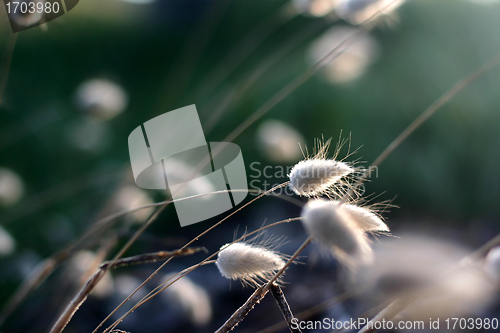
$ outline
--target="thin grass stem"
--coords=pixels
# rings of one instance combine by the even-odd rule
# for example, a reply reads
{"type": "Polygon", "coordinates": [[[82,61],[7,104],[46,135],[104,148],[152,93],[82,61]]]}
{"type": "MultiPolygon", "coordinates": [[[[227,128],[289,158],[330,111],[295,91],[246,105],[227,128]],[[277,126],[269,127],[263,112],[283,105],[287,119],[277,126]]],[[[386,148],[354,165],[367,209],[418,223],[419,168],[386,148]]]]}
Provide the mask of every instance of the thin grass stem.
{"type": "Polygon", "coordinates": [[[78,309],[91,293],[104,275],[108,269],[121,267],[132,264],[152,263],[162,260],[166,260],[173,257],[190,255],[205,250],[205,248],[185,248],[172,251],[165,251],[137,256],[135,256],[102,263],[99,268],[87,281],[85,285],[66,308],[53,327],[50,333],[58,333],[62,332],[78,309]]]}
{"type": "Polygon", "coordinates": [[[308,27],[304,28],[299,34],[295,35],[274,52],[266,58],[251,71],[249,75],[244,78],[236,84],[235,93],[227,93],[220,103],[214,107],[207,107],[212,111],[209,118],[204,127],[207,132],[210,132],[224,113],[228,109],[239,101],[255,84],[263,76],[268,73],[272,67],[278,63],[290,53],[294,49],[299,45],[316,34],[325,27],[325,23],[320,21],[320,25],[316,22],[308,27]]]}
{"type": "Polygon", "coordinates": [[[214,89],[227,79],[232,72],[258,47],[269,37],[280,28],[292,20],[297,16],[292,7],[291,3],[287,2],[276,10],[273,14],[265,18],[255,26],[242,38],[240,43],[236,44],[227,54],[209,73],[199,86],[194,99],[198,100],[205,96],[209,95],[214,89]]]}
{"type": "Polygon", "coordinates": [[[270,290],[278,305],[291,332],[294,333],[303,333],[300,329],[293,326],[292,320],[294,317],[289,305],[282,290],[280,286],[275,283],[273,283],[270,290]]]}
{"type": "Polygon", "coordinates": [[[257,303],[258,304],[271,288],[274,284],[277,279],[282,275],[284,271],[298,256],[312,240],[311,236],[306,239],[306,240],[299,248],[290,258],[284,266],[265,284],[258,288],[242,306],[227,320],[223,326],[216,331],[216,333],[222,333],[230,331],[243,320],[254,307],[257,303]]]}
{"type": "MultiPolygon", "coordinates": [[[[126,313],[105,330],[104,333],[114,328],[130,313],[149,300],[157,295],[181,278],[200,266],[208,263],[210,259],[216,256],[221,250],[217,251],[199,263],[173,276],[149,293],[138,302],[126,313]],[[175,278],[175,280],[168,284],[166,283],[175,278]],[[164,284],[165,286],[160,289],[164,284]]],[[[101,327],[105,322],[148,281],[164,267],[168,260],[154,272],[130,295],[107,316],[93,332],[95,333],[99,327],[101,327]]],[[[233,244],[242,240],[252,235],[279,224],[286,223],[294,221],[301,220],[300,216],[295,218],[290,218],[273,223],[246,234],[229,244],[233,244]]]]}
{"type": "Polygon", "coordinates": [[[234,329],[249,313],[265,296],[269,292],[269,288],[265,288],[265,286],[260,286],[262,287],[256,289],[254,292],[242,306],[235,312],[233,314],[215,333],[225,333],[230,331],[234,329]]]}
{"type": "Polygon", "coordinates": [[[0,80],[0,107],[3,103],[4,95],[9,75],[11,64],[16,43],[18,34],[17,33],[11,34],[9,32],[7,39],[6,46],[4,52],[4,63],[2,72],[2,76],[0,80]]]}

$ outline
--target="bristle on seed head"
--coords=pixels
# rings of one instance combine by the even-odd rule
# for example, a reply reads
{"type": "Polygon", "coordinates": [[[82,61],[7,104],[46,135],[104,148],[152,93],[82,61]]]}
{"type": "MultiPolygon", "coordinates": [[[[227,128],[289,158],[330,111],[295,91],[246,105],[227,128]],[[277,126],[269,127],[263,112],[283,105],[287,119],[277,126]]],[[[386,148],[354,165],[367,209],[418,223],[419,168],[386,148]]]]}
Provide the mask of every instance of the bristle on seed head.
{"type": "Polygon", "coordinates": [[[285,264],[285,256],[262,246],[248,244],[242,242],[238,242],[229,245],[227,244],[221,247],[216,264],[219,270],[224,277],[235,280],[240,280],[245,284],[257,286],[261,283],[267,281],[272,278],[274,274],[282,268],[285,264]]]}
{"type": "Polygon", "coordinates": [[[355,217],[349,213],[349,209],[345,209],[344,205],[337,201],[317,200],[311,200],[305,206],[302,212],[302,222],[306,230],[322,245],[327,248],[332,250],[335,257],[344,264],[351,267],[360,264],[365,264],[371,261],[373,256],[370,245],[363,231],[355,220],[355,217]]]}

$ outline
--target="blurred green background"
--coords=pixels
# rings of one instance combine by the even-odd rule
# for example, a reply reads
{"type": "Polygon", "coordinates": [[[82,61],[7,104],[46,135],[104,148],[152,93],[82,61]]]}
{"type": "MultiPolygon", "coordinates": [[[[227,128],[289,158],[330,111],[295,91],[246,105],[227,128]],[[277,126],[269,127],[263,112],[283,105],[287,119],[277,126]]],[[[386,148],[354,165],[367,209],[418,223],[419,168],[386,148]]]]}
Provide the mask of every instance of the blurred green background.
{"type": "MultiPolygon", "coordinates": [[[[220,141],[281,89],[312,65],[307,56],[312,42],[331,26],[349,26],[346,21],[329,18],[290,14],[288,19],[275,15],[289,2],[274,0],[246,1],[164,0],[142,5],[115,0],[82,0],[74,10],[42,27],[35,27],[17,34],[0,111],[0,166],[16,171],[24,183],[25,194],[16,204],[0,209],[0,223],[16,241],[15,251],[0,258],[0,304],[4,304],[29,271],[39,262],[76,238],[101,214],[130,171],[127,141],[128,134],[140,124],[162,113],[195,103],[208,141],[220,141]],[[109,120],[94,120],[75,104],[75,94],[80,83],[93,78],[104,78],[119,84],[128,96],[128,104],[121,114],[109,120]],[[284,22],[217,84],[217,75],[228,69],[228,54],[253,39],[248,33],[265,20],[284,22]],[[285,49],[293,41],[297,42],[238,97],[242,86],[261,64],[285,49]],[[238,96],[218,119],[212,118],[230,96],[238,96]],[[94,137],[96,143],[82,146],[74,143],[94,137]],[[79,131],[81,139],[74,139],[73,133],[79,131]]],[[[303,135],[307,147],[312,147],[314,138],[352,135],[352,148],[362,147],[351,159],[360,158],[368,165],[419,114],[450,87],[500,51],[500,1],[488,5],[458,0],[417,0],[404,3],[388,22],[380,22],[369,34],[378,44],[378,56],[357,79],[346,83],[330,83],[321,72],[293,92],[233,141],[241,147],[248,172],[253,161],[266,165],[292,165],[296,162],[282,163],[270,160],[257,146],[258,126],[268,119],[281,120],[303,135]]],[[[500,69],[496,68],[471,85],[448,103],[395,151],[378,169],[378,177],[367,184],[367,193],[382,194],[376,200],[393,199],[394,208],[384,215],[394,234],[406,228],[441,234],[476,248],[500,231],[500,176],[498,169],[500,158],[500,69]]],[[[255,226],[300,214],[300,208],[275,198],[264,198],[229,222],[205,244],[211,252],[230,240],[235,229],[255,226]]],[[[180,229],[173,207],[169,207],[128,254],[160,250],[165,239],[186,239],[213,224],[215,219],[180,229]]],[[[13,317],[18,319],[32,313],[24,323],[8,320],[5,332],[41,332],[47,329],[61,305],[54,306],[49,315],[43,315],[43,305],[57,280],[49,279],[13,317]]],[[[0,44],[4,50],[0,76],[7,76],[5,66],[13,36],[5,14],[0,15],[0,44]]],[[[96,311],[84,310],[83,321],[95,327],[106,310],[96,305],[96,311]]],[[[298,224],[290,237],[290,251],[303,237],[298,224]]],[[[166,194],[151,190],[152,201],[164,200],[166,194]]],[[[220,309],[213,326],[226,319],[226,312],[220,309]]],[[[68,332],[86,331],[76,324],[68,326],[68,332]]],[[[270,180],[274,184],[285,181],[284,177],[270,180]]],[[[175,241],[167,246],[174,249],[180,243],[175,241]]],[[[153,268],[139,268],[151,272],[153,268]]]]}

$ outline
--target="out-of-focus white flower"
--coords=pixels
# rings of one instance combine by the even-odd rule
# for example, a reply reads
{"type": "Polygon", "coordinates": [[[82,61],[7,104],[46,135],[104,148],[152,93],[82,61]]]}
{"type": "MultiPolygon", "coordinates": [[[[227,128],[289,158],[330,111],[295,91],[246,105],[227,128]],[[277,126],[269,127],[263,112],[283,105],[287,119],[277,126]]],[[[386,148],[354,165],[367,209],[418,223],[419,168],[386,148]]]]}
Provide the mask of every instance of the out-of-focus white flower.
{"type": "Polygon", "coordinates": [[[257,130],[257,146],[268,159],[274,162],[281,163],[294,162],[302,157],[302,153],[299,144],[304,144],[305,141],[303,136],[296,130],[284,122],[277,120],[267,120],[261,124],[257,130]]]}
{"type": "Polygon", "coordinates": [[[470,266],[466,267],[457,267],[444,274],[441,278],[420,293],[414,303],[410,304],[402,314],[407,320],[425,320],[429,318],[451,318],[472,316],[480,314],[490,303],[495,293],[495,289],[487,278],[482,270],[475,266],[470,266]]]}
{"type": "Polygon", "coordinates": [[[24,193],[24,185],[22,179],[15,172],[11,170],[6,168],[0,167],[0,206],[9,206],[13,205],[19,201],[22,197],[24,193]]]}
{"type": "Polygon", "coordinates": [[[81,84],[77,89],[75,97],[76,104],[81,110],[94,116],[97,118],[106,120],[113,118],[123,112],[128,103],[128,96],[122,87],[115,83],[104,79],[91,79],[81,84]]]}
{"type": "MultiPolygon", "coordinates": [[[[36,10],[38,2],[39,3],[45,4],[45,0],[18,0],[19,4],[18,5],[17,10],[12,9],[11,11],[10,18],[18,25],[22,27],[28,27],[41,21],[44,16],[44,11],[35,10],[32,14],[29,8],[23,13],[24,9],[23,3],[24,3],[31,8],[30,3],[34,3],[36,10]],[[23,8],[23,10],[20,9],[23,8]]],[[[11,3],[11,7],[15,5],[11,3]]]]}
{"type": "Polygon", "coordinates": [[[375,247],[375,259],[373,264],[362,277],[369,279],[364,283],[373,289],[374,293],[378,293],[384,297],[397,297],[401,292],[409,291],[430,285],[439,279],[443,272],[449,269],[455,265],[466,255],[466,251],[458,246],[435,240],[422,237],[412,237],[407,235],[399,239],[389,239],[375,247]]]}
{"type": "MultiPolygon", "coordinates": [[[[121,274],[114,277],[115,292],[120,300],[124,298],[128,297],[142,284],[143,280],[131,275],[121,274]]],[[[146,287],[142,287],[129,299],[133,302],[137,302],[147,295],[148,291],[147,291],[146,287]]]]}
{"type": "MultiPolygon", "coordinates": [[[[373,37],[366,35],[359,35],[350,45],[341,47],[335,52],[342,53],[330,62],[323,71],[327,79],[333,83],[346,83],[355,80],[363,74],[368,66],[378,58],[378,45],[376,41],[373,37]]],[[[345,40],[359,31],[357,28],[349,27],[333,27],[326,32],[315,41],[311,45],[308,53],[309,59],[312,63],[316,63],[322,59],[345,40]]]]}
{"type": "MultiPolygon", "coordinates": [[[[130,297],[130,301],[135,303],[140,301],[144,297],[145,297],[150,290],[147,284],[135,292],[135,291],[144,281],[144,280],[129,274],[118,274],[113,276],[114,290],[114,294],[109,298],[111,299],[109,312],[117,306],[126,298],[130,297]]],[[[127,316],[127,320],[132,324],[145,320],[142,317],[140,312],[134,311],[127,316]]],[[[115,312],[112,316],[115,320],[119,318],[125,314],[128,311],[122,307],[115,312]]],[[[137,310],[141,312],[141,309],[137,310]]]]}
{"type": "MultiPolygon", "coordinates": [[[[113,207],[114,212],[124,211],[129,210],[154,203],[152,199],[146,192],[139,188],[135,185],[126,185],[119,188],[112,199],[113,207]]],[[[149,216],[154,208],[145,208],[133,213],[128,215],[128,216],[132,218],[133,222],[141,223],[146,221],[149,216]]]]}
{"type": "Polygon", "coordinates": [[[316,17],[321,17],[332,13],[336,6],[339,0],[292,0],[292,3],[297,12],[301,14],[304,14],[316,17]]]}
{"type": "Polygon", "coordinates": [[[16,243],[14,239],[7,230],[0,226],[0,257],[9,255],[13,253],[15,249],[16,245],[16,243]]]}
{"type": "MultiPolygon", "coordinates": [[[[207,325],[210,321],[212,317],[212,307],[209,295],[208,294],[203,287],[195,283],[190,279],[185,276],[168,287],[163,294],[174,307],[181,306],[182,310],[193,325],[200,327],[207,325]]],[[[170,278],[175,274],[165,276],[164,281],[170,278]]]]}
{"type": "Polygon", "coordinates": [[[477,265],[465,264],[459,264],[468,252],[454,244],[422,237],[402,236],[402,239],[388,240],[375,248],[375,261],[363,271],[358,272],[360,280],[364,286],[369,288],[371,296],[377,298],[377,302],[393,299],[409,293],[417,298],[408,306],[402,314],[406,319],[421,320],[431,318],[439,318],[460,317],[474,314],[489,303],[493,294],[493,286],[486,278],[485,274],[477,265]]]}
{"type": "Polygon", "coordinates": [[[499,246],[490,250],[485,260],[485,269],[488,275],[491,279],[499,284],[500,284],[500,246],[499,246]]]}
{"type": "MultiPolygon", "coordinates": [[[[169,185],[176,185],[184,183],[186,184],[181,188],[177,189],[176,197],[187,197],[204,193],[210,193],[216,191],[215,187],[206,177],[199,177],[200,173],[196,164],[192,165],[174,157],[163,159],[164,168],[168,178],[169,185]]],[[[209,200],[209,197],[201,197],[208,200],[209,200]]]]}
{"type": "Polygon", "coordinates": [[[406,0],[339,0],[335,11],[338,16],[353,24],[360,24],[370,19],[372,21],[379,17],[389,15],[393,13],[395,9],[402,5],[406,0]]]}
{"type": "Polygon", "coordinates": [[[108,124],[89,117],[83,117],[67,125],[65,129],[65,133],[68,140],[74,147],[80,150],[93,153],[99,153],[106,149],[109,145],[111,138],[111,132],[108,124]]]}
{"type": "MultiPolygon", "coordinates": [[[[66,275],[69,281],[76,283],[80,286],[83,286],[92,275],[98,271],[101,261],[92,251],[83,250],[76,253],[70,260],[66,269],[66,275]]],[[[113,281],[110,274],[105,274],[95,287],[91,294],[92,297],[100,298],[104,298],[113,293],[113,281]]]]}

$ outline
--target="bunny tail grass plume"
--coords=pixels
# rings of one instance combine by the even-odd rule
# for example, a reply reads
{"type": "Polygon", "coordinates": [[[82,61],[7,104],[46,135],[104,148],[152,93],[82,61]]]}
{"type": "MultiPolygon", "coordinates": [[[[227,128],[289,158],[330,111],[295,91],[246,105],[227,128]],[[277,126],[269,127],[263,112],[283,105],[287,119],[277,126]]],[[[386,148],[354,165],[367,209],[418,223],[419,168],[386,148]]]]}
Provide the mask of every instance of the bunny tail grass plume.
{"type": "Polygon", "coordinates": [[[15,23],[21,27],[27,27],[35,24],[39,22],[45,22],[44,11],[35,10],[32,12],[30,8],[39,8],[37,3],[45,4],[46,0],[20,0],[19,2],[21,9],[24,2],[30,9],[23,12],[22,10],[13,11],[9,16],[15,23]],[[33,3],[33,6],[32,5],[29,3],[33,3]]]}
{"type": "Polygon", "coordinates": [[[10,233],[1,226],[0,227],[0,258],[4,256],[7,256],[15,252],[16,246],[16,242],[14,238],[12,237],[10,233]]]}
{"type": "MultiPolygon", "coordinates": [[[[167,288],[163,294],[168,302],[170,304],[177,309],[179,308],[189,320],[191,324],[197,327],[204,327],[212,320],[212,306],[210,297],[206,290],[186,276],[185,276],[167,288]]],[[[177,274],[172,273],[165,276],[164,280],[168,280],[176,276],[177,274]]]]}
{"type": "Polygon", "coordinates": [[[335,8],[338,0],[292,0],[292,4],[296,11],[301,14],[308,16],[317,17],[322,17],[327,15],[331,13],[335,8]]]}
{"type": "Polygon", "coordinates": [[[338,55],[335,60],[329,63],[322,72],[323,78],[330,83],[335,84],[347,84],[361,77],[367,71],[368,67],[379,59],[380,47],[378,42],[373,36],[365,34],[361,34],[361,28],[335,25],[313,41],[308,48],[307,55],[308,61],[312,64],[319,62],[331,52],[333,47],[338,47],[338,55]],[[352,44],[344,46],[344,41],[355,35],[359,35],[352,44]]]}
{"type": "Polygon", "coordinates": [[[486,257],[485,262],[485,268],[486,272],[491,280],[495,283],[499,284],[500,286],[500,246],[499,246],[490,250],[486,257]]]}
{"type": "Polygon", "coordinates": [[[364,23],[368,20],[377,22],[379,20],[383,18],[388,19],[395,14],[395,10],[407,0],[339,0],[336,7],[335,12],[337,15],[352,24],[357,25],[364,23]]]}
{"type": "Polygon", "coordinates": [[[370,245],[365,234],[348,210],[344,208],[345,205],[337,201],[330,201],[319,199],[309,201],[305,206],[302,212],[302,221],[305,228],[320,244],[332,250],[335,257],[344,264],[351,267],[361,264],[366,264],[371,262],[373,256],[370,245]]]}
{"type": "Polygon", "coordinates": [[[303,144],[305,140],[301,133],[290,125],[282,121],[279,120],[269,119],[260,124],[257,130],[257,147],[267,159],[276,163],[289,163],[301,158],[302,154],[300,147],[297,143],[303,144]]]}
{"type": "Polygon", "coordinates": [[[25,191],[25,187],[22,178],[16,173],[8,168],[0,167],[0,208],[15,205],[23,196],[25,191]]]}
{"type": "Polygon", "coordinates": [[[341,147],[345,141],[338,146],[333,158],[328,160],[327,155],[331,139],[325,143],[318,140],[316,142],[316,148],[317,152],[311,157],[307,157],[295,165],[292,169],[289,175],[290,182],[289,186],[298,196],[313,197],[317,197],[321,195],[331,195],[340,196],[342,192],[342,187],[350,184],[342,181],[342,179],[351,174],[355,173],[356,169],[348,163],[335,160],[341,147]]]}
{"type": "Polygon", "coordinates": [[[368,208],[352,204],[342,204],[337,201],[338,206],[339,204],[339,209],[346,211],[353,219],[353,220],[357,225],[360,229],[366,232],[388,232],[391,230],[389,228],[378,215],[368,208]]]}
{"type": "Polygon", "coordinates": [[[238,242],[233,244],[227,244],[221,247],[221,251],[218,255],[216,263],[219,270],[224,277],[235,280],[241,280],[243,284],[253,285],[257,287],[261,283],[266,281],[273,277],[273,275],[285,265],[286,256],[262,246],[249,244],[242,242],[238,242]]]}
{"type": "Polygon", "coordinates": [[[375,246],[375,258],[373,264],[358,274],[359,285],[366,287],[366,296],[376,304],[397,298],[410,296],[415,298],[406,308],[401,308],[400,316],[406,320],[425,320],[441,318],[465,317],[479,314],[488,305],[495,294],[493,286],[487,278],[480,266],[475,263],[459,265],[460,261],[470,252],[457,244],[422,236],[402,235],[400,239],[390,239],[375,246]]]}

